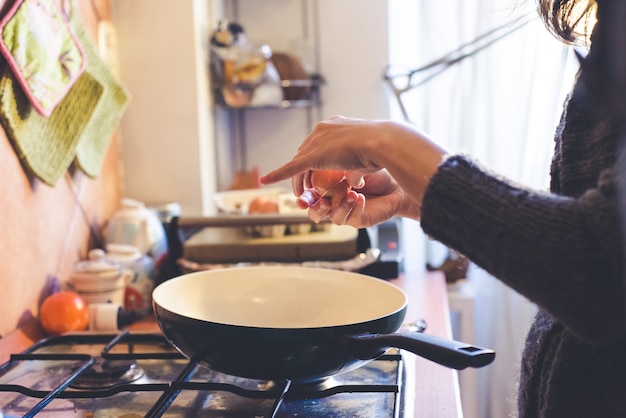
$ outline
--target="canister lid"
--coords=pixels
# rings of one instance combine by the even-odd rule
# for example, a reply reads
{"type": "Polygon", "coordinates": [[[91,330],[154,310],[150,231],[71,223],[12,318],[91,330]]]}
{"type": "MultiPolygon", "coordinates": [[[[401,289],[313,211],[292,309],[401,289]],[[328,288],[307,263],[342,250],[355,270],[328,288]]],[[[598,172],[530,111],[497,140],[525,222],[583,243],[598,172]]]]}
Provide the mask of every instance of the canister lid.
{"type": "Polygon", "coordinates": [[[93,249],[88,254],[88,260],[81,261],[75,264],[74,268],[74,272],[78,274],[86,274],[105,275],[113,273],[116,274],[121,270],[120,264],[111,260],[106,260],[104,250],[100,249],[93,249]]]}

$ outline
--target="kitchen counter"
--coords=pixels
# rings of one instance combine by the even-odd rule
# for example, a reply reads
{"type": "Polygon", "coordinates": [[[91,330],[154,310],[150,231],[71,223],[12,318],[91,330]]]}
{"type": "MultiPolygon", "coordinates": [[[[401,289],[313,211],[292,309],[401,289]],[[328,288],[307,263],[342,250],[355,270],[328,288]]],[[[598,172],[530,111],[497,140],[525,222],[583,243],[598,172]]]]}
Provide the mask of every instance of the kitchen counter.
{"type": "MultiPolygon", "coordinates": [[[[413,411],[407,411],[406,416],[418,418],[462,418],[457,371],[437,364],[408,352],[403,352],[406,366],[415,369],[414,382],[411,378],[407,383],[407,392],[411,401],[407,408],[413,408],[413,411]]],[[[427,333],[451,339],[451,329],[445,279],[442,273],[435,272],[406,274],[390,281],[406,291],[409,296],[409,304],[407,312],[407,322],[424,318],[427,323],[427,333]]],[[[20,352],[43,337],[42,333],[37,321],[33,319],[20,328],[4,336],[0,341],[0,363],[7,362],[11,353],[20,352]]],[[[158,328],[153,318],[149,317],[136,323],[129,328],[133,331],[142,332],[156,332],[158,328]]]]}
{"type": "MultiPolygon", "coordinates": [[[[414,395],[413,412],[405,415],[417,418],[462,418],[462,413],[457,371],[437,364],[408,352],[403,352],[408,366],[415,368],[415,382],[409,382],[415,389],[409,388],[407,393],[414,395]]],[[[406,319],[410,321],[422,318],[427,322],[426,333],[446,338],[452,338],[452,334],[445,278],[442,272],[423,272],[425,273],[404,274],[397,279],[389,280],[405,290],[409,297],[409,303],[406,319]]]]}

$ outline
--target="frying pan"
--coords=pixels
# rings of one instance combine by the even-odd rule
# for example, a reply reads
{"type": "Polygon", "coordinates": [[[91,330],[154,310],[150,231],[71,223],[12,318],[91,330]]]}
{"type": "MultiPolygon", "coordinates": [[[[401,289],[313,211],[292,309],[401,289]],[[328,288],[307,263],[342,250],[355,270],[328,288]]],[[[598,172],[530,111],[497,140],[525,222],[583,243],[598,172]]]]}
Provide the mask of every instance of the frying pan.
{"type": "Polygon", "coordinates": [[[304,383],[313,382],[356,368],[380,356],[391,347],[407,350],[442,365],[457,369],[486,366],[494,360],[496,354],[491,350],[418,332],[397,333],[404,321],[407,307],[407,296],[400,288],[384,280],[356,273],[319,268],[294,266],[256,266],[200,271],[176,277],[157,286],[153,293],[153,308],[163,336],[183,355],[214,370],[241,377],[270,380],[287,380],[304,383]]]}

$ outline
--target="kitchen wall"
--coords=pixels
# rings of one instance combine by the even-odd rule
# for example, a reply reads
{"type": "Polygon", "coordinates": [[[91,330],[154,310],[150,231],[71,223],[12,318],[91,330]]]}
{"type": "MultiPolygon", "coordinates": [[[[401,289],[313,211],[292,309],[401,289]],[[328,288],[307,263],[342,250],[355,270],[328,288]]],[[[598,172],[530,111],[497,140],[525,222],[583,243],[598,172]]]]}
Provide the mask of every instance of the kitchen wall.
{"type": "Polygon", "coordinates": [[[186,215],[205,215],[211,203],[210,195],[216,190],[215,151],[209,101],[207,44],[209,35],[208,0],[112,0],[112,11],[119,38],[119,58],[121,77],[134,96],[121,123],[122,142],[120,150],[123,163],[124,195],[155,205],[175,201],[181,205],[186,215]]]}
{"type": "MultiPolygon", "coordinates": [[[[92,243],[90,229],[98,230],[118,206],[120,197],[120,183],[118,173],[118,137],[114,137],[107,153],[101,173],[96,179],[89,178],[79,170],[72,167],[54,186],[47,185],[33,177],[21,163],[4,129],[0,129],[0,261],[2,266],[0,272],[0,336],[17,327],[21,322],[38,315],[38,307],[54,278],[66,279],[73,264],[84,256],[92,243]]],[[[107,18],[110,12],[108,0],[77,0],[80,11],[93,39],[97,40],[97,23],[99,19],[107,18]]]]}

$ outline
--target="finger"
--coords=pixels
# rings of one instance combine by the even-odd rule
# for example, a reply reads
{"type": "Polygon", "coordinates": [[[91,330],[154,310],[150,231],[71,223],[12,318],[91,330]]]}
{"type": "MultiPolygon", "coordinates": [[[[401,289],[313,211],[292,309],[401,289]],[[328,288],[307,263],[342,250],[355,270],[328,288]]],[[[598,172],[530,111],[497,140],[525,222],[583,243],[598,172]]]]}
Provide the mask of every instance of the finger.
{"type": "Polygon", "coordinates": [[[358,193],[355,203],[352,209],[346,218],[344,224],[352,226],[356,228],[362,228],[372,226],[364,222],[365,216],[365,205],[366,199],[363,194],[358,193]]]}
{"type": "Polygon", "coordinates": [[[308,189],[313,187],[311,180],[311,170],[307,170],[306,172],[302,174],[302,183],[304,187],[304,188],[308,189]]]}
{"type": "Polygon", "coordinates": [[[307,177],[306,173],[304,174],[297,174],[291,178],[292,182],[292,189],[295,196],[300,196],[306,189],[310,188],[310,182],[307,177]]]}
{"type": "Polygon", "coordinates": [[[353,188],[360,189],[364,187],[365,185],[365,180],[362,174],[352,171],[347,171],[346,174],[346,179],[349,185],[353,188]]]}
{"type": "Polygon", "coordinates": [[[259,177],[259,182],[262,184],[267,185],[279,182],[280,181],[288,179],[298,173],[289,166],[290,162],[284,165],[259,177]]]}
{"type": "Polygon", "coordinates": [[[329,215],[329,213],[331,210],[331,204],[328,198],[319,198],[313,205],[309,207],[308,212],[308,216],[313,222],[318,223],[329,215]]]}
{"type": "Polygon", "coordinates": [[[354,208],[357,201],[357,194],[353,191],[351,191],[346,194],[344,198],[337,203],[333,205],[330,215],[331,221],[336,224],[344,224],[346,220],[354,208]]]}
{"type": "Polygon", "coordinates": [[[314,189],[306,189],[297,197],[296,201],[299,208],[303,209],[307,209],[314,205],[321,197],[318,193],[316,193],[314,189]]]}
{"type": "Polygon", "coordinates": [[[299,174],[302,175],[308,170],[321,168],[316,166],[314,162],[302,155],[296,155],[293,159],[276,169],[259,177],[260,184],[270,184],[285,180],[286,180],[299,174]]]}

